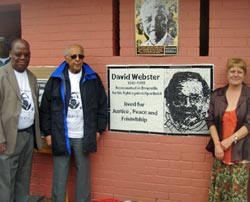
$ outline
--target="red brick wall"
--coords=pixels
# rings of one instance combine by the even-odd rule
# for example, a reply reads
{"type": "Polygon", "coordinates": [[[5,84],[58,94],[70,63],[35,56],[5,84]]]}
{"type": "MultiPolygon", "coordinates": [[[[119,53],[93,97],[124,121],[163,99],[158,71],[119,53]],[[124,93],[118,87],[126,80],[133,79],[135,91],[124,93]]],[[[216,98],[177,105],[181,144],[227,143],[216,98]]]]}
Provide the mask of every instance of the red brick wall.
{"type": "MultiPolygon", "coordinates": [[[[134,0],[120,0],[120,56],[113,56],[114,50],[112,12],[112,0],[59,0],[25,0],[15,1],[11,2],[20,2],[22,15],[22,36],[31,43],[32,55],[31,66],[58,65],[62,60],[65,47],[69,44],[79,42],[85,46],[86,62],[93,66],[95,70],[101,74],[103,82],[107,87],[106,70],[106,64],[188,64],[211,63],[215,65],[214,74],[214,84],[216,88],[226,83],[225,72],[225,64],[228,57],[235,56],[243,57],[250,65],[250,17],[248,13],[250,6],[250,0],[224,0],[210,0],[210,31],[209,56],[199,57],[199,0],[179,0],[179,52],[178,56],[160,57],[143,57],[135,56],[134,37],[134,0]]],[[[98,152],[91,156],[92,162],[91,172],[93,198],[113,197],[121,199],[128,199],[141,200],[145,202],[151,202],[155,201],[162,202],[206,202],[209,183],[211,163],[211,157],[204,148],[209,138],[202,137],[182,137],[140,134],[116,133],[107,132],[100,141],[98,152]]],[[[52,176],[52,158],[47,154],[35,154],[32,174],[31,193],[50,196],[52,176]]],[[[70,177],[69,196],[72,201],[74,198],[74,183],[75,173],[73,172],[70,177]]],[[[5,4],[11,1],[2,0],[0,4],[5,4]]],[[[249,84],[250,78],[248,75],[246,80],[249,84]]]]}

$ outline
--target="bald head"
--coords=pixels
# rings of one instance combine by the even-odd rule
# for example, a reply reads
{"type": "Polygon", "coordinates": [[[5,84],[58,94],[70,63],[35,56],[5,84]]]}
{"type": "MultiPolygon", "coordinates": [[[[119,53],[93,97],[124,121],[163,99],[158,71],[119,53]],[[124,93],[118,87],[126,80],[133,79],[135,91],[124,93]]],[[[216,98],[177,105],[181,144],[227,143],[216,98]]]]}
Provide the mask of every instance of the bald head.
{"type": "Polygon", "coordinates": [[[65,60],[68,64],[68,65],[70,72],[75,73],[77,73],[81,71],[82,67],[84,60],[83,62],[84,56],[84,50],[82,46],[78,44],[72,44],[67,47],[65,51],[65,60]]]}

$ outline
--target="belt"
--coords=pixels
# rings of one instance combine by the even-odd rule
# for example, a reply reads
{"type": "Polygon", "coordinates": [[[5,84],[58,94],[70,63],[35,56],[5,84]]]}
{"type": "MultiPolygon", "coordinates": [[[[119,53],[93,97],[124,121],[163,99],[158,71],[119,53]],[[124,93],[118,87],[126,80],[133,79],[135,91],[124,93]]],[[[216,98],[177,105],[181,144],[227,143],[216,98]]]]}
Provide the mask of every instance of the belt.
{"type": "Polygon", "coordinates": [[[33,129],[34,125],[34,124],[29,127],[24,129],[18,129],[17,133],[18,132],[25,132],[30,130],[33,129]]]}

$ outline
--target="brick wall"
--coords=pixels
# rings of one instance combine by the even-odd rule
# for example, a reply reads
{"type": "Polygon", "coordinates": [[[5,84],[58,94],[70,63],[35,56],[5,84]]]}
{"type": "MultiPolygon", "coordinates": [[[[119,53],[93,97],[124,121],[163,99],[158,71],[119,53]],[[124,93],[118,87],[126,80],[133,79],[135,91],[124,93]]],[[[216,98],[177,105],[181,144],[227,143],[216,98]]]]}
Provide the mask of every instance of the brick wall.
{"type": "MultiPolygon", "coordinates": [[[[160,57],[143,57],[135,56],[134,37],[134,0],[120,0],[120,56],[114,56],[114,36],[112,0],[62,0],[58,1],[54,0],[12,0],[11,2],[20,2],[22,17],[22,36],[31,43],[32,55],[31,66],[56,66],[62,61],[64,49],[68,44],[78,42],[84,45],[85,49],[86,61],[100,74],[105,86],[107,86],[106,71],[106,64],[194,64],[204,63],[215,64],[214,79],[214,86],[217,87],[226,84],[225,69],[225,64],[228,57],[235,56],[243,57],[250,65],[250,30],[249,23],[250,17],[248,13],[250,6],[249,0],[240,0],[236,2],[232,0],[210,0],[210,29],[209,56],[199,57],[199,0],[179,0],[179,52],[178,56],[160,57]]],[[[204,137],[182,137],[127,133],[112,133],[107,131],[100,141],[97,153],[91,156],[92,197],[96,198],[115,197],[115,198],[141,200],[145,202],[201,202],[207,201],[207,194],[209,183],[211,163],[211,157],[204,148],[209,138],[204,137]]],[[[52,157],[48,154],[40,154],[36,153],[34,158],[31,187],[31,193],[50,196],[52,171],[52,157]]],[[[74,186],[75,172],[71,172],[69,183],[69,197],[73,202],[74,196],[74,186]]],[[[11,1],[2,0],[0,4],[5,4],[11,1]]],[[[246,82],[250,83],[250,78],[247,74],[246,82]]]]}

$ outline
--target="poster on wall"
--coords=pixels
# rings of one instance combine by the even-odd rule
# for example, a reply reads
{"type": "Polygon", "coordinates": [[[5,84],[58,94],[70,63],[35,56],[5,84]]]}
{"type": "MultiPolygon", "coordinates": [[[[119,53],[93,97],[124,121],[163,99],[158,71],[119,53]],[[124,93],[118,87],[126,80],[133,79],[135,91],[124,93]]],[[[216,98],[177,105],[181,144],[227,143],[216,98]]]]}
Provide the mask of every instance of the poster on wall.
{"type": "Polygon", "coordinates": [[[173,55],[177,54],[178,50],[178,0],[135,0],[135,40],[136,54],[139,55],[164,56],[169,55],[173,55]]]}
{"type": "Polygon", "coordinates": [[[150,133],[181,135],[204,135],[209,134],[206,124],[205,119],[207,112],[210,99],[210,95],[213,85],[213,64],[200,64],[198,65],[112,65],[108,65],[109,123],[109,131],[135,132],[150,133]]]}

